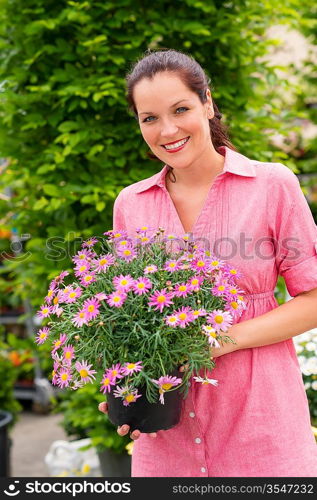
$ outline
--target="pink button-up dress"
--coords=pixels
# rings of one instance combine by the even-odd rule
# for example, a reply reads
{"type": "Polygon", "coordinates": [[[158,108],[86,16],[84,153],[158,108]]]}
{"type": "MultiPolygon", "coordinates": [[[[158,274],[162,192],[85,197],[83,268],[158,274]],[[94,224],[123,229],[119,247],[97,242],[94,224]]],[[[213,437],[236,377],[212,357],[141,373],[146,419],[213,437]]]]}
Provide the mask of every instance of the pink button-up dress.
{"type": "MultiPolygon", "coordinates": [[[[317,477],[317,448],[311,428],[308,405],[293,341],[293,339],[262,347],[239,350],[216,359],[216,367],[210,376],[218,381],[218,388],[192,381],[188,397],[184,400],[180,423],[170,430],[157,432],[157,439],[144,434],[134,443],[132,459],[132,476],[137,477],[317,477]]],[[[316,253],[317,231],[311,212],[295,175],[284,165],[254,161],[226,147],[218,149],[225,158],[224,169],[215,179],[192,231],[194,237],[206,238],[213,252],[244,273],[238,284],[245,292],[246,308],[239,321],[250,319],[278,307],[274,294],[278,276],[283,276],[291,297],[317,287],[317,257],[316,253]]],[[[165,185],[166,165],[159,173],[125,188],[119,194],[114,205],[114,229],[126,229],[132,237],[135,228],[145,225],[166,228],[167,232],[183,236],[185,232],[165,185]]]]}

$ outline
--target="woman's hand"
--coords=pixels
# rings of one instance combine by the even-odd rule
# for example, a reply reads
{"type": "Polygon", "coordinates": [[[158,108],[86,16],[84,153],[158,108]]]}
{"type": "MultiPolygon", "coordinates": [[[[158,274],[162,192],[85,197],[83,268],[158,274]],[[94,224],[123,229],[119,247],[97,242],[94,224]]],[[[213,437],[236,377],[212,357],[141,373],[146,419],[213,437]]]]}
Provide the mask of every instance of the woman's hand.
{"type": "MultiPolygon", "coordinates": [[[[124,436],[129,433],[130,427],[129,425],[125,424],[117,428],[117,432],[120,436],[124,436]]],[[[108,406],[106,402],[103,402],[98,405],[98,409],[102,412],[106,414],[108,413],[108,406]]],[[[130,435],[131,439],[135,440],[139,438],[141,434],[140,430],[135,429],[130,435]]],[[[149,433],[148,435],[153,438],[157,437],[157,433],[149,433]]]]}

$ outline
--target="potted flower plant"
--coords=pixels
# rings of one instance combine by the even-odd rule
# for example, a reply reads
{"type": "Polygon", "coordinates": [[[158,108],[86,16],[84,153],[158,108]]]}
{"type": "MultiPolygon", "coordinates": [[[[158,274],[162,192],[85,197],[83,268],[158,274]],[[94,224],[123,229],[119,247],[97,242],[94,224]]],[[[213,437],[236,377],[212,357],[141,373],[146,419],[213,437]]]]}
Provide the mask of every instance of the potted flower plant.
{"type": "Polygon", "coordinates": [[[129,238],[125,231],[107,231],[102,238],[92,238],[84,242],[79,252],[73,257],[74,273],[64,271],[51,282],[45,301],[37,314],[47,322],[39,331],[36,338],[38,345],[51,338],[54,369],[52,383],[62,387],[77,389],[99,377],[101,390],[107,397],[110,420],[116,425],[127,424],[144,432],[149,432],[174,426],[179,421],[182,398],[187,396],[189,379],[194,376],[194,381],[218,385],[209,375],[216,363],[210,358],[210,346],[218,347],[220,343],[233,341],[226,334],[229,327],[244,308],[243,294],[235,282],[241,276],[238,271],[201,248],[186,236],[180,239],[174,235],[165,235],[165,230],[145,227],[136,229],[136,238],[129,238]],[[187,370],[180,374],[179,366],[186,363],[187,370]]]}

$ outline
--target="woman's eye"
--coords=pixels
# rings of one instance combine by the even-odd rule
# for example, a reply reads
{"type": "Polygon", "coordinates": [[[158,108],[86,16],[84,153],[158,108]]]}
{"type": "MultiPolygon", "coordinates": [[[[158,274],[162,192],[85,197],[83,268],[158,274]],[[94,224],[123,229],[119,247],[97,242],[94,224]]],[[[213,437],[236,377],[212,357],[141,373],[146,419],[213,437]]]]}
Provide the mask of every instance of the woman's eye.
{"type": "Polygon", "coordinates": [[[176,113],[181,112],[181,113],[188,110],[188,108],[186,107],[180,107],[176,109],[176,113]]]}
{"type": "Polygon", "coordinates": [[[147,117],[143,120],[143,124],[144,122],[148,122],[152,121],[154,120],[151,120],[156,118],[153,116],[149,116],[147,117]]]}

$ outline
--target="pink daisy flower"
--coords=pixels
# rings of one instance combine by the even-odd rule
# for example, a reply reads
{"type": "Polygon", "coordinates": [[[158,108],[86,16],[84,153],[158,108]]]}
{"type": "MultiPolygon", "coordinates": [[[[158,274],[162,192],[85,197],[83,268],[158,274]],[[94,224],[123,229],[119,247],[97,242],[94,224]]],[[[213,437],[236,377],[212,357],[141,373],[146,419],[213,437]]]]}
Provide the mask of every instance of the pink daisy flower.
{"type": "Polygon", "coordinates": [[[182,380],[181,378],[178,378],[174,376],[161,376],[158,380],[154,380],[153,378],[152,382],[154,383],[158,386],[160,395],[160,400],[161,404],[164,404],[164,393],[168,391],[174,387],[180,384],[181,384],[182,380]]]}
{"type": "Polygon", "coordinates": [[[164,264],[163,269],[169,271],[169,272],[173,272],[178,271],[181,267],[181,265],[179,261],[173,260],[169,260],[164,264]]]}
{"type": "Polygon", "coordinates": [[[201,285],[204,279],[202,276],[193,276],[188,282],[188,284],[190,288],[191,291],[197,291],[200,289],[200,285],[201,285]]]}
{"type": "Polygon", "coordinates": [[[53,385],[57,385],[59,377],[58,371],[61,366],[59,362],[58,361],[54,361],[54,363],[52,373],[52,383],[53,385]]]}
{"type": "Polygon", "coordinates": [[[179,325],[179,320],[177,315],[173,314],[164,318],[165,323],[169,326],[170,326],[174,327],[179,325]]]}
{"type": "Polygon", "coordinates": [[[115,379],[114,379],[110,376],[106,374],[105,373],[101,382],[101,386],[100,391],[104,394],[106,394],[106,392],[109,392],[110,394],[111,386],[115,384],[115,379]]]}
{"type": "Polygon", "coordinates": [[[194,321],[194,317],[193,317],[191,309],[189,307],[185,307],[183,306],[182,308],[174,312],[174,313],[177,317],[179,322],[177,326],[180,326],[181,328],[185,328],[188,324],[194,321]]]}
{"type": "Polygon", "coordinates": [[[228,300],[233,300],[243,293],[243,291],[236,287],[231,285],[230,287],[229,285],[226,291],[226,297],[228,297],[228,300]]]}
{"type": "Polygon", "coordinates": [[[55,289],[49,289],[45,298],[45,302],[50,304],[53,299],[56,292],[55,289]]]}
{"type": "Polygon", "coordinates": [[[231,325],[233,320],[232,315],[227,311],[217,310],[215,310],[207,315],[207,322],[212,325],[212,326],[217,332],[221,331],[226,332],[231,325]]]}
{"type": "Polygon", "coordinates": [[[80,282],[81,284],[86,287],[90,285],[91,283],[96,281],[95,274],[94,270],[93,272],[88,273],[82,276],[81,275],[80,282]]]}
{"type": "Polygon", "coordinates": [[[195,319],[199,317],[205,316],[207,315],[207,311],[205,309],[201,308],[199,309],[193,310],[191,311],[192,315],[195,319]]]}
{"type": "Polygon", "coordinates": [[[217,333],[215,329],[209,325],[203,325],[202,329],[205,334],[207,335],[209,344],[214,347],[219,348],[220,346],[220,345],[216,338],[217,337],[217,333]]]}
{"type": "Polygon", "coordinates": [[[141,371],[143,367],[141,363],[143,363],[140,361],[136,363],[126,363],[121,367],[121,371],[122,375],[126,376],[141,371]]]}
{"type": "Polygon", "coordinates": [[[102,301],[106,299],[107,297],[107,295],[103,292],[99,292],[101,293],[97,293],[95,296],[98,301],[102,301]]]}
{"type": "Polygon", "coordinates": [[[191,262],[190,267],[196,271],[203,272],[205,272],[209,270],[210,269],[209,258],[199,257],[197,258],[196,258],[191,262]]]}
{"type": "Polygon", "coordinates": [[[117,386],[115,391],[114,389],[113,393],[114,397],[118,398],[118,397],[122,398],[124,407],[125,406],[129,406],[131,402],[132,403],[137,401],[136,400],[142,396],[138,394],[138,390],[137,389],[133,389],[129,386],[125,386],[121,388],[117,386]]]}
{"type": "Polygon", "coordinates": [[[136,295],[141,295],[148,292],[148,290],[152,287],[152,283],[148,278],[142,277],[134,281],[133,288],[134,293],[138,294],[136,295]]]}
{"type": "Polygon", "coordinates": [[[104,377],[110,377],[113,381],[115,384],[116,380],[116,379],[120,379],[123,378],[121,365],[118,363],[116,364],[115,364],[110,368],[105,371],[104,377]]]}
{"type": "Polygon", "coordinates": [[[196,382],[202,383],[202,385],[211,385],[216,386],[218,385],[218,381],[214,379],[207,378],[203,378],[199,376],[194,376],[193,378],[195,381],[196,382]]]}
{"type": "Polygon", "coordinates": [[[127,297],[127,294],[123,292],[119,291],[114,291],[116,292],[111,293],[106,300],[108,304],[112,307],[121,307],[125,301],[127,297]]]}
{"type": "Polygon", "coordinates": [[[114,231],[116,230],[112,230],[102,233],[107,236],[113,241],[119,240],[122,238],[126,238],[127,236],[127,232],[124,230],[118,229],[120,230],[114,231]]]}
{"type": "Polygon", "coordinates": [[[185,283],[180,283],[182,284],[177,284],[174,288],[174,295],[178,297],[186,297],[191,291],[191,290],[189,285],[185,283]]]}
{"type": "Polygon", "coordinates": [[[82,362],[77,361],[75,364],[75,367],[81,378],[81,381],[85,383],[92,382],[95,378],[94,374],[97,373],[96,371],[91,369],[92,365],[87,363],[84,359],[82,362]]]}
{"type": "Polygon", "coordinates": [[[88,273],[90,269],[91,265],[91,263],[87,261],[83,261],[76,265],[74,273],[76,277],[80,277],[88,273]]]}
{"type": "Polygon", "coordinates": [[[97,298],[92,298],[86,300],[83,305],[83,311],[86,313],[88,321],[89,321],[96,318],[97,317],[99,313],[100,303],[97,298]]]}
{"type": "Polygon", "coordinates": [[[129,275],[122,275],[118,276],[117,276],[113,278],[113,283],[116,288],[118,291],[127,292],[133,287],[134,282],[133,278],[129,275]]]}
{"type": "Polygon", "coordinates": [[[58,340],[53,341],[53,347],[52,354],[53,354],[65,343],[67,338],[66,334],[61,334],[58,340]]]}
{"type": "Polygon", "coordinates": [[[137,256],[137,254],[134,248],[130,247],[129,247],[122,249],[118,249],[118,256],[122,259],[128,262],[129,262],[136,258],[137,256]]]}
{"type": "Polygon", "coordinates": [[[58,284],[62,283],[65,277],[69,275],[69,272],[67,271],[63,271],[56,277],[55,277],[51,283],[51,285],[55,288],[58,284]]]}
{"type": "Polygon", "coordinates": [[[83,310],[81,310],[76,313],[76,314],[71,320],[73,324],[77,327],[80,327],[88,323],[87,313],[83,310]]]}
{"type": "Polygon", "coordinates": [[[233,279],[238,280],[242,277],[242,272],[228,265],[226,265],[224,271],[224,275],[233,280],[233,279]]]}
{"type": "Polygon", "coordinates": [[[48,317],[51,313],[52,312],[52,308],[50,306],[46,305],[42,305],[40,309],[36,314],[42,318],[48,317]]]}
{"type": "Polygon", "coordinates": [[[150,265],[146,266],[144,270],[144,274],[148,274],[155,273],[158,269],[156,265],[150,265]]]}
{"type": "Polygon", "coordinates": [[[155,308],[155,310],[160,310],[160,312],[162,312],[164,308],[169,306],[173,303],[171,299],[173,298],[173,293],[167,292],[165,288],[164,289],[157,291],[152,295],[149,298],[149,306],[155,308]]]}
{"type": "Polygon", "coordinates": [[[65,361],[67,364],[71,364],[72,359],[75,357],[74,350],[74,346],[70,345],[66,345],[63,349],[63,357],[65,361]]]}
{"type": "Polygon", "coordinates": [[[46,340],[49,334],[50,330],[49,328],[45,327],[44,327],[40,329],[35,340],[38,345],[41,344],[43,344],[46,340]]]}
{"type": "Polygon", "coordinates": [[[224,283],[218,285],[213,287],[211,291],[212,291],[213,295],[219,296],[222,297],[226,295],[228,287],[228,285],[224,283]]]}
{"type": "Polygon", "coordinates": [[[69,368],[64,367],[60,369],[56,379],[56,385],[57,385],[61,388],[68,387],[70,382],[71,382],[72,376],[70,368],[69,368]]]}
{"type": "Polygon", "coordinates": [[[76,289],[71,288],[68,294],[66,301],[68,303],[74,303],[82,294],[82,289],[79,287],[74,288],[76,289]]]}
{"type": "Polygon", "coordinates": [[[82,247],[85,248],[92,248],[98,241],[98,239],[94,237],[93,237],[83,242],[82,247]]]}
{"type": "Polygon", "coordinates": [[[99,258],[92,261],[95,267],[95,270],[97,273],[104,272],[112,265],[114,264],[115,260],[114,256],[112,254],[108,253],[99,257],[99,258]]]}
{"type": "Polygon", "coordinates": [[[95,252],[89,249],[82,249],[73,257],[72,258],[73,262],[78,265],[79,264],[84,261],[88,261],[88,263],[95,254],[95,252]]]}

